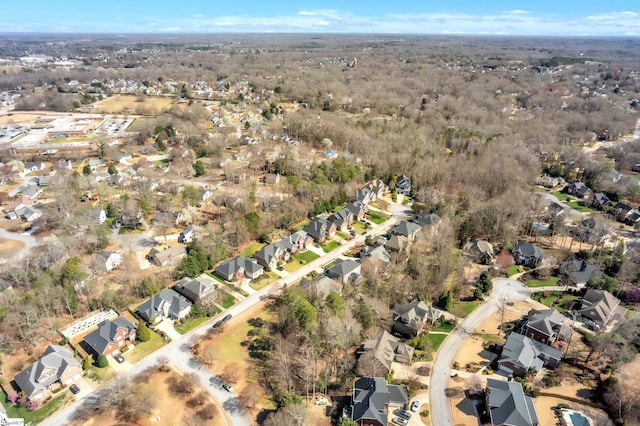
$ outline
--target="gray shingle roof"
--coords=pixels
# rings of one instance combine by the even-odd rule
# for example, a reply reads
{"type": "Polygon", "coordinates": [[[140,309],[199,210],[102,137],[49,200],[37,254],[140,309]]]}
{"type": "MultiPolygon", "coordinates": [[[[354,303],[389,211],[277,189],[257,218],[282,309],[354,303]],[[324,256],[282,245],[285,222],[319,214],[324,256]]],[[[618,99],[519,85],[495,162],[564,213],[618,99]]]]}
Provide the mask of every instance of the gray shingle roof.
{"type": "Polygon", "coordinates": [[[130,332],[135,329],[135,325],[122,316],[113,321],[106,320],[99,324],[97,329],[85,337],[84,340],[96,353],[103,354],[105,350],[110,343],[116,343],[114,339],[119,328],[124,328],[126,331],[123,336],[127,338],[130,332]]]}
{"type": "Polygon", "coordinates": [[[383,426],[387,426],[387,417],[388,405],[401,406],[407,402],[407,396],[406,387],[394,385],[389,385],[384,378],[374,377],[364,377],[357,380],[354,385],[354,389],[352,398],[351,415],[352,420],[357,421],[370,419],[377,421],[383,426]]]}
{"type": "Polygon", "coordinates": [[[164,289],[149,299],[138,307],[138,314],[148,321],[153,317],[165,317],[178,316],[176,315],[191,305],[191,304],[188,300],[173,290],[169,289],[164,289]]]}
{"type": "Polygon", "coordinates": [[[49,345],[41,357],[35,362],[15,376],[15,380],[21,390],[25,392],[26,396],[30,398],[35,394],[46,389],[46,387],[59,380],[67,368],[75,366],[81,368],[80,362],[76,360],[71,351],[64,347],[57,345],[49,345]],[[55,370],[53,374],[48,374],[49,370],[55,370]]]}
{"type": "Polygon", "coordinates": [[[487,403],[489,407],[492,424],[500,425],[521,426],[532,426],[538,424],[537,414],[530,397],[526,396],[523,391],[522,387],[519,382],[511,381],[507,382],[495,379],[487,378],[487,388],[488,394],[487,403]]]}
{"type": "Polygon", "coordinates": [[[543,357],[560,360],[562,355],[560,351],[556,349],[517,333],[511,333],[504,345],[502,354],[498,363],[511,362],[525,369],[532,368],[539,372],[545,364],[543,357]]]}

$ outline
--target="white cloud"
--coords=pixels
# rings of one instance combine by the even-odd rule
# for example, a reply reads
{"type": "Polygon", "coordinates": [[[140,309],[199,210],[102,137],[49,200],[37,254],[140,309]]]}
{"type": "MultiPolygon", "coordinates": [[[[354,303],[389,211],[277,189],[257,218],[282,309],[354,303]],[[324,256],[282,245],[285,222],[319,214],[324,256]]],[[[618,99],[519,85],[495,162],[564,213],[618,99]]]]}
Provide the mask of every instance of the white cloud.
{"type": "Polygon", "coordinates": [[[516,10],[511,10],[505,11],[502,13],[509,14],[530,14],[533,12],[520,9],[514,9],[516,10]]]}
{"type": "Polygon", "coordinates": [[[303,11],[300,11],[296,14],[303,16],[315,16],[316,14],[315,12],[302,10],[303,11]]]}
{"type": "Polygon", "coordinates": [[[203,14],[193,14],[192,16],[195,18],[204,18],[207,16],[203,14]]]}

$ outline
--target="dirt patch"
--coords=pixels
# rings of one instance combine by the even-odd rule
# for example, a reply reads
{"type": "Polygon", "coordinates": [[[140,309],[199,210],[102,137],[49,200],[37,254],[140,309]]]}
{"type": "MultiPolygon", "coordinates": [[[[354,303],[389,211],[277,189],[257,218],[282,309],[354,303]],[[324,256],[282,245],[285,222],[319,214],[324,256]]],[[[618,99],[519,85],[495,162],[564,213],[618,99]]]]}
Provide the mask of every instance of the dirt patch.
{"type": "MultiPolygon", "coordinates": [[[[229,419],[224,414],[224,410],[215,399],[210,397],[207,391],[195,384],[191,394],[181,397],[171,390],[171,382],[179,380],[182,374],[170,368],[168,372],[155,371],[147,378],[137,381],[136,385],[154,395],[153,402],[154,407],[152,413],[149,417],[134,423],[126,423],[143,426],[148,426],[160,424],[169,426],[191,424],[230,425],[229,419]],[[194,414],[204,409],[212,406],[213,418],[206,420],[201,419],[194,414]],[[194,399],[200,399],[199,404],[195,404],[194,399]]],[[[115,417],[115,412],[108,415],[102,415],[98,418],[92,418],[85,421],[71,423],[71,426],[91,425],[96,426],[113,426],[125,424],[115,417]]]]}
{"type": "Polygon", "coordinates": [[[11,258],[13,256],[24,248],[25,244],[19,241],[0,238],[0,258],[7,259],[11,258]]]}
{"type": "Polygon", "coordinates": [[[268,302],[266,301],[258,304],[234,318],[224,326],[223,332],[201,341],[198,348],[198,356],[213,374],[222,375],[232,369],[235,382],[233,386],[235,391],[241,396],[249,385],[253,393],[258,392],[263,396],[250,413],[254,419],[262,409],[274,409],[272,402],[267,399],[266,392],[259,383],[255,375],[254,362],[249,355],[249,351],[247,343],[248,333],[252,328],[247,322],[253,318],[260,318],[267,322],[272,320],[272,314],[266,307],[268,302]]]}
{"type": "Polygon", "coordinates": [[[458,426],[474,425],[478,424],[478,419],[473,401],[465,396],[464,390],[465,392],[466,384],[464,379],[458,378],[450,379],[449,387],[446,391],[449,396],[451,406],[453,425],[458,426]]]}
{"type": "Polygon", "coordinates": [[[117,114],[126,113],[157,115],[170,108],[174,101],[172,98],[165,98],[142,96],[137,96],[117,95],[103,101],[97,102],[94,112],[99,113],[117,114]]]}

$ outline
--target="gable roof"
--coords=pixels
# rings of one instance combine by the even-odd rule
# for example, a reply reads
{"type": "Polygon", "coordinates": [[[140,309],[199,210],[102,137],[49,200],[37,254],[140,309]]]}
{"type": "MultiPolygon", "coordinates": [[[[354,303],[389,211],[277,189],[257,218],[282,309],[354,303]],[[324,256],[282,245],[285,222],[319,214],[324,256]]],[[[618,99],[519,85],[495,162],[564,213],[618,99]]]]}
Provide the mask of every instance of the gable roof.
{"type": "Polygon", "coordinates": [[[264,260],[269,265],[275,258],[276,260],[282,255],[282,251],[287,250],[281,246],[277,243],[273,243],[264,246],[253,255],[254,258],[264,260]]]}
{"type": "Polygon", "coordinates": [[[247,271],[251,276],[264,268],[253,259],[249,259],[245,257],[241,256],[237,256],[222,263],[216,268],[216,271],[225,276],[232,276],[236,274],[241,271],[247,271]]]}
{"type": "Polygon", "coordinates": [[[593,265],[588,264],[584,259],[573,259],[562,263],[559,268],[562,273],[568,277],[571,282],[577,285],[584,285],[589,281],[596,272],[597,268],[593,265]]]}
{"type": "Polygon", "coordinates": [[[409,243],[408,237],[401,235],[393,234],[385,244],[385,248],[386,247],[392,250],[399,251],[405,250],[408,247],[409,243]]]}
{"type": "Polygon", "coordinates": [[[355,381],[352,399],[351,414],[351,419],[357,421],[364,419],[369,419],[378,421],[383,426],[387,426],[387,409],[388,405],[393,404],[397,406],[403,406],[407,401],[407,392],[405,387],[396,385],[389,385],[384,378],[374,377],[363,377],[355,381]]]}
{"type": "Polygon", "coordinates": [[[418,329],[420,325],[418,324],[427,321],[433,321],[442,315],[443,311],[425,303],[425,302],[419,300],[415,300],[406,304],[398,304],[393,307],[394,321],[399,321],[413,328],[418,329]]]}
{"type": "Polygon", "coordinates": [[[390,261],[390,255],[384,246],[374,246],[376,247],[369,246],[365,246],[361,251],[361,257],[368,259],[379,261],[387,265],[390,261]]]}
{"type": "Polygon", "coordinates": [[[582,306],[580,312],[583,316],[587,316],[593,319],[598,320],[604,323],[608,320],[616,308],[620,304],[620,300],[607,291],[589,288],[583,297],[582,306]]]}
{"type": "Polygon", "coordinates": [[[533,309],[529,311],[528,316],[527,328],[531,328],[536,330],[547,336],[551,336],[555,334],[559,334],[565,326],[563,322],[564,318],[556,309],[550,308],[551,309],[539,310],[533,309]]]}
{"type": "Polygon", "coordinates": [[[177,292],[171,289],[163,289],[139,306],[137,311],[147,322],[151,317],[166,316],[171,316],[172,313],[177,314],[191,305],[189,301],[177,292]]]}
{"type": "Polygon", "coordinates": [[[129,333],[133,330],[135,330],[135,325],[123,317],[118,317],[115,321],[105,320],[98,325],[98,329],[94,331],[85,337],[84,341],[97,353],[102,355],[109,344],[117,344],[114,339],[119,328],[125,329],[124,337],[128,337],[129,333]]]}
{"type": "Polygon", "coordinates": [[[361,267],[360,263],[356,261],[351,259],[347,259],[343,260],[337,259],[334,265],[327,269],[327,273],[335,276],[344,277],[349,277],[352,273],[356,272],[357,269],[361,267]]]}
{"type": "Polygon", "coordinates": [[[393,336],[383,329],[370,339],[366,340],[362,345],[361,352],[370,352],[375,360],[382,364],[389,372],[396,355],[404,355],[410,359],[412,358],[414,352],[414,348],[404,343],[398,338],[393,336]]]}
{"type": "Polygon", "coordinates": [[[181,259],[182,257],[186,256],[186,249],[181,246],[174,246],[166,249],[162,251],[158,251],[154,249],[148,255],[154,258],[161,264],[175,260],[181,259]]]}
{"type": "Polygon", "coordinates": [[[562,355],[560,351],[552,347],[531,339],[523,335],[511,332],[504,345],[502,354],[498,363],[511,362],[526,369],[532,368],[539,372],[544,365],[544,361],[543,357],[560,360],[562,355]]]}
{"type": "Polygon", "coordinates": [[[80,362],[75,358],[70,350],[64,347],[57,345],[49,345],[40,358],[35,362],[15,376],[15,381],[28,398],[46,389],[46,387],[59,380],[67,368],[72,367],[82,368],[80,362]],[[50,370],[54,370],[54,374],[47,374],[50,370]]]}
{"type": "Polygon", "coordinates": [[[463,251],[475,256],[480,255],[494,256],[494,249],[492,244],[484,240],[478,240],[466,243],[463,248],[463,251]]]}
{"type": "Polygon", "coordinates": [[[440,218],[437,214],[431,213],[419,213],[414,216],[414,222],[423,225],[429,226],[437,224],[440,220],[440,218]]]}
{"type": "Polygon", "coordinates": [[[328,231],[333,224],[326,219],[316,217],[307,225],[302,229],[315,239],[324,239],[327,235],[328,231]]]}
{"type": "Polygon", "coordinates": [[[174,285],[174,289],[195,303],[199,300],[193,300],[205,297],[216,289],[215,280],[206,274],[204,273],[192,279],[188,278],[184,278],[180,280],[174,285]]]}
{"type": "Polygon", "coordinates": [[[526,241],[519,241],[513,250],[513,253],[525,257],[531,257],[539,259],[542,259],[543,255],[542,249],[537,246],[526,241]]]}
{"type": "Polygon", "coordinates": [[[420,228],[418,224],[412,222],[408,222],[403,220],[391,229],[392,234],[404,236],[409,236],[413,235],[418,232],[420,228]]]}
{"type": "Polygon", "coordinates": [[[525,395],[520,383],[513,381],[507,382],[495,379],[487,378],[487,404],[489,408],[491,420],[492,424],[500,425],[521,426],[532,426],[538,424],[537,414],[531,398],[525,395]]]}
{"type": "Polygon", "coordinates": [[[314,281],[304,278],[301,280],[298,286],[307,294],[325,299],[332,292],[339,294],[342,292],[342,284],[326,276],[318,276],[314,281]]]}

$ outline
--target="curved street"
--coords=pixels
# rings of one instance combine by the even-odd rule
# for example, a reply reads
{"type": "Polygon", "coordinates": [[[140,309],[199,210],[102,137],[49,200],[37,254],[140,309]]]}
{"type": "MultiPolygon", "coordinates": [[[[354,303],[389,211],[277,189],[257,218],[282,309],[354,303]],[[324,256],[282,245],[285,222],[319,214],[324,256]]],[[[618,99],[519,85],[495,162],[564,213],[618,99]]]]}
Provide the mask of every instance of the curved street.
{"type": "MultiPolygon", "coordinates": [[[[298,281],[309,273],[327,263],[334,260],[349,250],[364,243],[366,236],[362,234],[323,256],[315,260],[268,286],[252,294],[237,304],[212,318],[201,326],[171,342],[159,350],[146,357],[129,370],[122,373],[125,377],[132,378],[139,372],[158,363],[158,359],[163,356],[169,358],[172,364],[186,373],[196,373],[203,387],[223,405],[229,421],[234,426],[253,426],[253,421],[245,410],[240,407],[237,395],[223,390],[217,385],[218,380],[208,369],[192,358],[189,349],[189,341],[195,336],[203,336],[211,325],[223,316],[229,314],[235,317],[275,292],[279,292],[284,286],[289,285],[298,281]]],[[[82,400],[73,403],[60,410],[44,421],[42,425],[56,426],[70,423],[78,407],[82,404],[82,400]]],[[[393,210],[391,218],[379,225],[373,227],[366,233],[374,235],[382,233],[405,217],[411,211],[404,208],[397,208],[393,210]]],[[[98,390],[89,395],[97,394],[98,390]]]]}
{"type": "Polygon", "coordinates": [[[491,296],[458,325],[443,342],[436,354],[433,364],[430,385],[430,401],[431,421],[434,426],[454,426],[452,418],[450,403],[447,391],[451,374],[451,366],[465,341],[484,320],[497,311],[501,303],[510,303],[524,300],[529,297],[529,290],[519,281],[507,278],[494,278],[493,283],[493,290],[491,296]]]}

